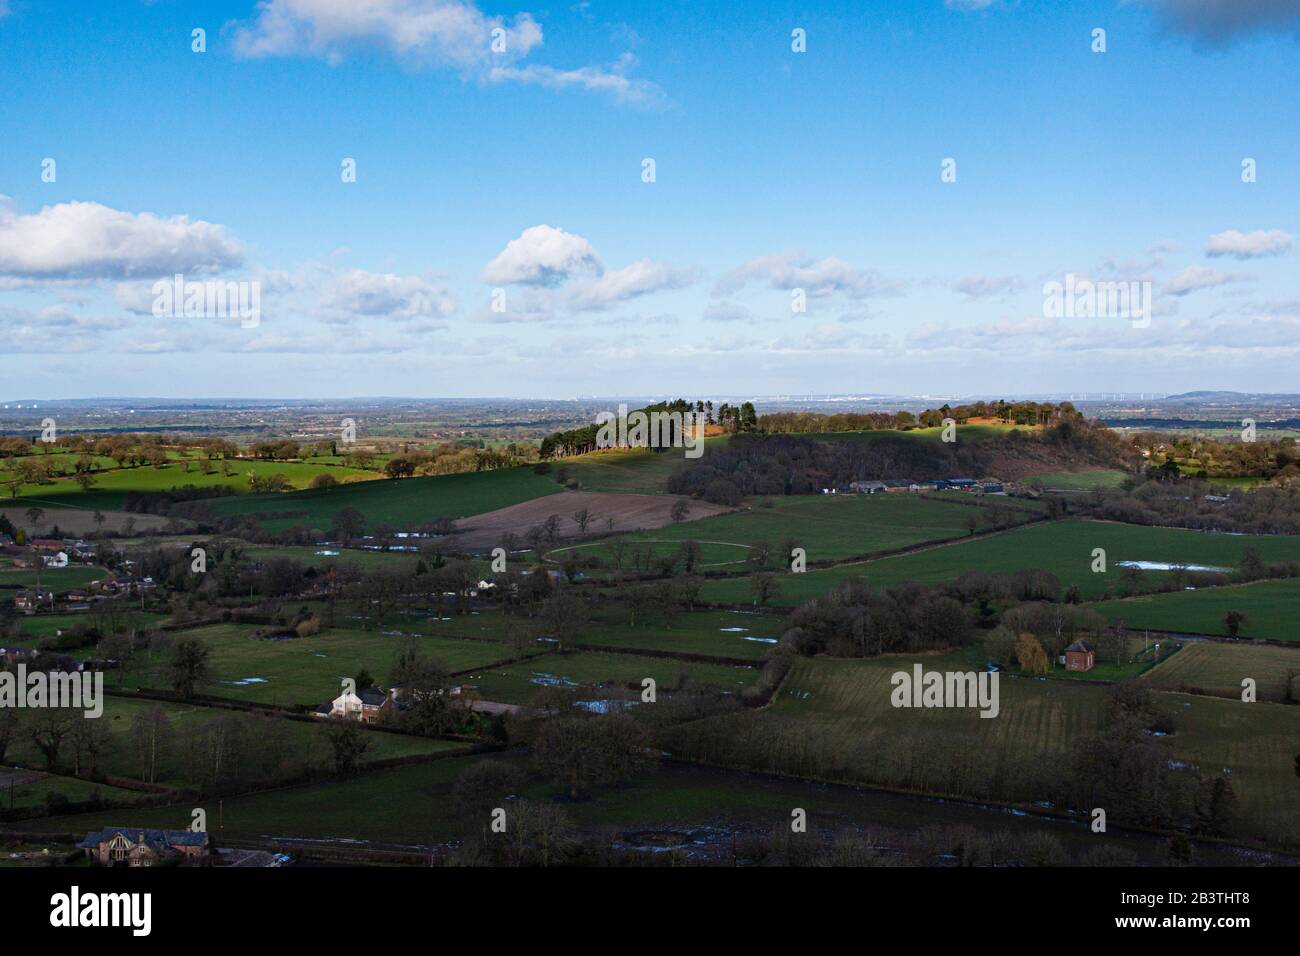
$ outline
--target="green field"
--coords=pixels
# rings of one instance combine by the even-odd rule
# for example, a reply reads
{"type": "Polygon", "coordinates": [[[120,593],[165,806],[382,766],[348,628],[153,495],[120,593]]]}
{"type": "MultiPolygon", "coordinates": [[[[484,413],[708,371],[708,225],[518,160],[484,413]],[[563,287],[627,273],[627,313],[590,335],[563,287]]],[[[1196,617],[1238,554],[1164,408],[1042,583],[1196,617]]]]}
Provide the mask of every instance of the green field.
{"type": "Polygon", "coordinates": [[[1300,579],[1282,579],[1241,585],[1157,594],[1099,603],[1094,608],[1112,622],[1122,620],[1131,629],[1145,628],[1229,637],[1225,621],[1226,614],[1233,610],[1244,612],[1248,618],[1239,631],[1240,637],[1300,642],[1300,623],[1297,619],[1297,610],[1300,606],[1300,579]]]}
{"type": "Polygon", "coordinates": [[[296,525],[328,529],[335,514],[347,507],[355,508],[366,518],[368,531],[383,523],[406,531],[439,518],[458,518],[480,514],[560,491],[561,487],[550,476],[536,475],[529,466],[485,472],[355,483],[339,487],[269,495],[250,495],[210,501],[213,511],[224,516],[266,514],[258,523],[269,530],[282,530],[296,525]]]}
{"type": "MultiPolygon", "coordinates": [[[[1000,715],[986,720],[971,708],[895,709],[890,702],[890,675],[919,661],[927,670],[966,670],[960,654],[916,657],[895,655],[870,660],[800,659],[761,719],[774,722],[757,752],[776,769],[808,776],[876,783],[959,796],[996,796],[1004,790],[1027,803],[1037,787],[1047,786],[1077,737],[1098,732],[1104,722],[1108,704],[1106,688],[1063,681],[1004,679],[1000,685],[1000,715]]],[[[1196,764],[1209,774],[1227,768],[1240,803],[1237,835],[1293,844],[1300,839],[1300,817],[1295,814],[1294,756],[1300,733],[1300,707],[1253,704],[1171,693],[1161,699],[1176,721],[1176,732],[1164,740],[1173,758],[1196,764]]],[[[708,743],[697,745],[707,756],[708,743]]],[[[1170,660],[1177,663],[1186,649],[1170,660]]]]}
{"type": "Polygon", "coordinates": [[[17,807],[40,806],[50,797],[59,797],[68,802],[82,802],[96,797],[107,800],[128,801],[141,795],[135,791],[70,776],[43,775],[40,779],[24,783],[0,787],[0,807],[13,809],[17,807]]]}
{"type": "Polygon", "coordinates": [[[230,476],[223,475],[220,460],[211,474],[204,474],[196,459],[186,459],[162,466],[143,466],[92,473],[96,484],[84,491],[72,478],[57,478],[46,484],[27,484],[20,487],[17,503],[31,503],[108,510],[121,510],[127,493],[164,491],[189,485],[206,488],[229,487],[241,495],[249,492],[251,476],[268,477],[275,474],[283,475],[296,488],[306,488],[316,476],[328,473],[340,482],[377,480],[382,477],[380,472],[362,470],[321,461],[268,461],[256,459],[230,459],[230,476]]]}
{"type": "Polygon", "coordinates": [[[963,796],[995,796],[1000,781],[1032,776],[1031,770],[1065,754],[1073,738],[1095,732],[1102,724],[1106,706],[1105,689],[1063,681],[1001,679],[999,717],[982,719],[976,710],[952,708],[904,709],[891,706],[891,675],[920,661],[927,670],[968,670],[960,654],[922,657],[891,655],[871,660],[799,659],[768,711],[774,716],[796,722],[804,737],[817,741],[829,768],[838,764],[851,779],[963,796]]]}
{"type": "Polygon", "coordinates": [[[659,693],[669,693],[678,688],[684,675],[689,685],[718,687],[721,691],[738,692],[755,681],[759,673],[758,667],[736,667],[633,655],[592,652],[576,652],[550,655],[465,677],[464,685],[477,689],[483,699],[508,703],[527,705],[535,701],[546,687],[562,687],[593,695],[591,699],[602,699],[602,691],[611,696],[633,690],[639,694],[644,678],[654,678],[659,693]]]}
{"type": "MultiPolygon", "coordinates": [[[[551,477],[563,470],[569,478],[576,479],[583,491],[647,494],[666,494],[667,479],[674,473],[690,463],[680,448],[659,452],[645,448],[628,449],[598,451],[553,462],[551,477]]],[[[704,450],[705,457],[712,450],[717,450],[727,441],[725,436],[706,439],[704,450]]]]}
{"type": "MultiPolygon", "coordinates": [[[[176,640],[194,636],[211,648],[211,669],[216,682],[200,691],[211,696],[284,706],[317,705],[337,695],[343,678],[353,678],[364,668],[384,686],[402,641],[395,634],[339,628],[327,629],[314,636],[287,640],[253,639],[254,626],[222,624],[172,634],[176,640]]],[[[514,651],[501,644],[444,637],[423,636],[415,639],[422,654],[440,659],[453,672],[491,664],[514,655],[514,651]]],[[[129,669],[124,686],[168,689],[161,672],[162,655],[147,654],[129,669]]]]}
{"type": "Polygon", "coordinates": [[[323,569],[343,565],[350,565],[367,572],[384,569],[396,571],[414,571],[422,558],[416,553],[397,551],[386,552],[359,548],[351,548],[303,546],[272,546],[250,545],[243,552],[243,557],[260,562],[276,558],[284,558],[300,562],[305,566],[323,569]],[[337,551],[337,554],[321,554],[320,551],[337,551]]]}
{"type": "MultiPolygon", "coordinates": [[[[1251,536],[1217,535],[1193,531],[1071,519],[1063,521],[1041,523],[977,540],[936,547],[912,554],[780,577],[781,594],[771,602],[790,606],[824,593],[848,576],[864,576],[876,587],[911,580],[931,583],[954,580],[966,571],[1009,572],[1025,569],[1044,569],[1056,575],[1064,586],[1077,585],[1086,600],[1124,592],[1121,561],[1150,561],[1236,568],[1246,545],[1255,544],[1265,561],[1300,560],[1300,536],[1251,536]],[[1094,548],[1105,549],[1107,564],[1105,573],[1091,572],[1094,548]]],[[[703,593],[704,600],[722,603],[750,603],[753,599],[747,579],[706,582],[703,593]]],[[[1152,581],[1168,575],[1164,572],[1145,572],[1152,581]]]]}
{"type": "MultiPolygon", "coordinates": [[[[33,646],[42,639],[56,637],[59,630],[71,628],[80,625],[88,627],[95,625],[95,617],[89,613],[63,614],[49,614],[44,613],[29,616],[21,615],[14,619],[14,633],[6,641],[16,646],[33,646]]],[[[167,615],[134,610],[127,615],[128,620],[146,626],[166,619],[167,615]]]]}
{"type": "MultiPolygon", "coordinates": [[[[788,539],[806,550],[808,561],[837,560],[910,546],[924,541],[954,539],[971,533],[967,521],[974,517],[978,531],[989,527],[989,512],[986,508],[924,498],[910,494],[788,496],[765,499],[773,507],[752,506],[746,510],[626,536],[626,541],[701,542],[703,565],[746,560],[746,552],[730,545],[750,546],[766,542],[773,550],[772,562],[775,567],[788,567],[789,559],[780,549],[788,539]]],[[[591,550],[610,561],[609,542],[598,542],[578,550],[591,550]]]]}
{"type": "Polygon", "coordinates": [[[1095,489],[1117,489],[1129,475],[1123,471],[1110,469],[1100,469],[1076,472],[1060,472],[1031,476],[1029,483],[1047,488],[1055,488],[1078,491],[1089,491],[1095,489]]]}
{"type": "Polygon", "coordinates": [[[71,565],[65,568],[43,568],[38,571],[34,568],[22,569],[0,569],[0,588],[32,588],[36,586],[38,578],[41,590],[49,590],[57,594],[73,589],[86,587],[91,581],[104,578],[109,574],[103,567],[94,566],[71,565]]]}
{"type": "Polygon", "coordinates": [[[657,614],[647,614],[634,626],[630,625],[626,614],[616,611],[604,611],[597,613],[576,639],[577,643],[612,647],[757,660],[761,660],[772,646],[768,641],[779,637],[785,626],[784,618],[778,615],[730,611],[697,611],[678,615],[668,627],[657,614]]]}
{"type": "Polygon", "coordinates": [[[1300,699],[1300,649],[1203,642],[1186,644],[1182,651],[1145,673],[1143,679],[1157,689],[1171,691],[1199,691],[1240,701],[1243,678],[1252,678],[1256,683],[1258,701],[1279,703],[1283,701],[1288,674],[1294,673],[1293,692],[1300,699]]]}
{"type": "MultiPolygon", "coordinates": [[[[1177,732],[1168,740],[1177,758],[1196,764],[1209,774],[1227,768],[1238,802],[1236,833],[1249,836],[1260,836],[1274,843],[1295,847],[1300,844],[1300,813],[1296,813],[1300,781],[1295,772],[1295,760],[1300,740],[1300,707],[1266,703],[1250,704],[1210,697],[1169,694],[1166,701],[1178,718],[1177,732]]],[[[1177,662],[1187,648],[1170,662],[1177,662]]]]}
{"type": "MultiPolygon", "coordinates": [[[[159,759],[158,783],[176,788],[193,781],[192,761],[203,762],[204,754],[189,742],[193,734],[211,721],[236,719],[242,715],[235,711],[200,706],[127,699],[114,696],[106,698],[100,719],[109,730],[109,742],[99,758],[99,770],[111,776],[140,779],[141,759],[131,729],[133,716],[144,708],[160,706],[170,718],[171,733],[159,759]]],[[[274,762],[264,772],[279,774],[327,764],[332,756],[321,726],[313,719],[293,720],[271,716],[257,716],[257,742],[250,741],[246,759],[266,759],[274,762]]],[[[454,742],[380,732],[370,734],[366,761],[438,752],[463,746],[454,742]]],[[[45,760],[29,738],[23,735],[11,743],[5,760],[13,765],[43,769],[45,760]]]]}

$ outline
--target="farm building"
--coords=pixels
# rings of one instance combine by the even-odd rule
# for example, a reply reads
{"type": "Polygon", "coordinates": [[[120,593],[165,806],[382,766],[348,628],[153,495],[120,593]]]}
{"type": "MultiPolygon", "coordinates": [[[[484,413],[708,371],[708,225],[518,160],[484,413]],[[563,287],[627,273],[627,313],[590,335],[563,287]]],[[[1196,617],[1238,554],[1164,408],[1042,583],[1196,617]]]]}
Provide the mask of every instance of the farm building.
{"type": "Polygon", "coordinates": [[[886,483],[882,481],[855,481],[850,483],[849,490],[856,493],[869,494],[873,494],[881,492],[887,489],[886,483]]]}
{"type": "Polygon", "coordinates": [[[1094,650],[1090,644],[1083,640],[1078,640],[1066,647],[1064,653],[1066,669],[1072,671],[1085,672],[1094,668],[1094,650]]]}

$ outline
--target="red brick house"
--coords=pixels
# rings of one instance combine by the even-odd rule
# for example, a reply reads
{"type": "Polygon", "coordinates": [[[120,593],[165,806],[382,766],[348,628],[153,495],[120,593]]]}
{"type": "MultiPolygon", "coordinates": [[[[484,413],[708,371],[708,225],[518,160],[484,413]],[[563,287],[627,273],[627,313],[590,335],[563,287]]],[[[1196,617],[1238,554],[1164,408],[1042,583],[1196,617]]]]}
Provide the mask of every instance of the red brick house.
{"type": "Polygon", "coordinates": [[[1066,647],[1064,653],[1066,669],[1070,671],[1085,672],[1093,669],[1095,662],[1094,648],[1085,640],[1078,640],[1066,647]]]}
{"type": "Polygon", "coordinates": [[[206,832],[186,830],[168,830],[133,828],[108,828],[99,832],[91,832],[78,844],[97,864],[108,866],[147,867],[163,864],[194,866],[208,866],[212,863],[211,842],[206,832]]]}

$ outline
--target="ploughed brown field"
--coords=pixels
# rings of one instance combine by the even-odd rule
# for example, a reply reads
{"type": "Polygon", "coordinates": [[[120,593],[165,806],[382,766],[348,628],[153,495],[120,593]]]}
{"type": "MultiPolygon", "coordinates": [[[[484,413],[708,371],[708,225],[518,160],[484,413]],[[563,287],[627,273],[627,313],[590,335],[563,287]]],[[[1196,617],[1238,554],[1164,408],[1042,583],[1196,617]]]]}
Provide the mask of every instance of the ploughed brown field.
{"type": "MultiPolygon", "coordinates": [[[[585,507],[591,514],[586,536],[610,533],[609,518],[613,519],[613,532],[655,529],[673,524],[671,511],[678,498],[670,496],[570,491],[528,501],[458,521],[455,547],[470,551],[484,551],[496,546],[502,534],[508,531],[522,537],[533,526],[543,524],[552,514],[561,518],[560,535],[566,539],[582,537],[573,515],[585,507]]],[[[690,500],[686,520],[691,521],[724,513],[733,509],[696,500],[690,500]]]]}

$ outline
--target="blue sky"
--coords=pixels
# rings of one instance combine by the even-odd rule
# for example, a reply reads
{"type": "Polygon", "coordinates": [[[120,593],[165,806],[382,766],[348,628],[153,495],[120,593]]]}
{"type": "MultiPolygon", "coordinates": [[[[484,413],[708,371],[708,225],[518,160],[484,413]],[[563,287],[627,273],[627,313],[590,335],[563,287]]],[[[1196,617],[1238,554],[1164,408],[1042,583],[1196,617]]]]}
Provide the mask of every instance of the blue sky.
{"type": "Polygon", "coordinates": [[[1068,391],[1293,390],[1300,330],[1296,243],[1300,172],[1293,117],[1300,115],[1300,0],[1141,0],[1061,3],[1030,0],[711,4],[585,2],[538,6],[444,0],[248,0],[239,2],[0,0],[0,196],[0,341],[7,342],[0,392],[5,399],[115,395],[328,397],[362,395],[571,397],[580,394],[1015,394],[1068,391]],[[1045,316],[1043,287],[1068,275],[1152,283],[1152,321],[1045,316]],[[259,320],[153,315],[154,281],[175,275],[259,284],[259,320]],[[943,159],[956,160],[956,182],[941,182],[943,159]],[[356,182],[341,181],[343,159],[356,160],[356,182]],[[206,52],[191,50],[193,29],[206,30],[206,52]],[[1257,181],[1241,181],[1244,158],[1256,161],[1257,181]],[[794,29],[806,31],[806,53],[791,50],[794,29]],[[1105,53],[1092,51],[1094,28],[1105,29],[1105,53]],[[807,311],[792,311],[792,291],[805,291],[807,311]]]}

